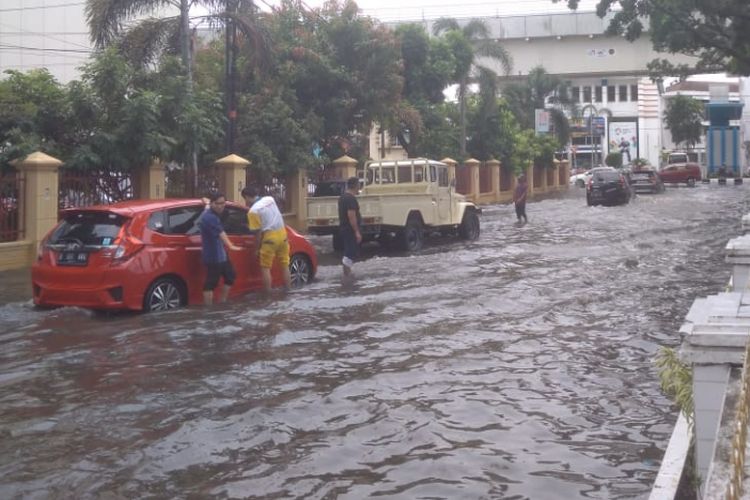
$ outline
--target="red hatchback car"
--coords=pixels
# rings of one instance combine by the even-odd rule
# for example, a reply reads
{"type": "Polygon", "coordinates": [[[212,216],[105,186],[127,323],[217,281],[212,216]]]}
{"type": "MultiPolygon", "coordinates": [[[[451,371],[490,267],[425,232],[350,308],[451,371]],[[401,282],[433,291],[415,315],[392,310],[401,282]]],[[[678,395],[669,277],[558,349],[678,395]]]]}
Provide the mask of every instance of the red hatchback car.
{"type": "MultiPolygon", "coordinates": [[[[201,304],[205,268],[201,259],[201,237],[197,221],[205,208],[200,200],[136,200],[107,205],[70,209],[62,211],[62,219],[40,244],[37,259],[32,268],[33,301],[39,306],[77,306],[96,309],[167,310],[190,304],[201,304]]],[[[222,217],[225,230],[231,241],[242,250],[227,251],[238,276],[230,291],[230,297],[262,289],[262,279],[258,259],[252,255],[255,239],[247,224],[247,208],[228,201],[222,217]]],[[[303,286],[313,278],[317,269],[317,258],[313,246],[302,236],[287,226],[290,249],[290,268],[293,287],[303,286]]],[[[274,285],[281,285],[284,281],[277,263],[272,271],[274,285]]]]}

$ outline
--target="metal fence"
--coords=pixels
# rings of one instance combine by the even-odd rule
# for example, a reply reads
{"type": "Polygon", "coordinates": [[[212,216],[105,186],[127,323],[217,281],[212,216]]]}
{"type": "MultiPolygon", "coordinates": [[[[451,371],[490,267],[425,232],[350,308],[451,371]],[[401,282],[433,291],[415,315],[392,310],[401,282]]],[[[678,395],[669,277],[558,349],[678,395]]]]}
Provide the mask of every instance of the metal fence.
{"type": "MultiPolygon", "coordinates": [[[[287,184],[291,181],[288,177],[282,174],[271,174],[265,175],[247,168],[246,173],[246,186],[254,186],[260,189],[262,195],[267,195],[272,196],[275,200],[279,209],[283,213],[288,213],[291,209],[291,204],[288,195],[289,189],[287,184]]],[[[310,189],[310,185],[308,185],[308,193],[310,189]]],[[[314,184],[312,188],[314,190],[314,184]]]]}
{"type": "Polygon", "coordinates": [[[456,191],[461,194],[470,194],[471,188],[471,173],[469,167],[465,166],[456,166],[456,191]]]}
{"type": "Polygon", "coordinates": [[[190,169],[181,167],[173,168],[166,167],[165,175],[165,196],[168,198],[188,198],[208,196],[210,192],[219,191],[219,183],[216,167],[211,166],[198,168],[197,180],[194,174],[190,169]]]}
{"type": "Polygon", "coordinates": [[[112,203],[134,198],[134,185],[132,172],[90,171],[82,171],[62,169],[59,172],[59,208],[62,209],[112,203]]]}
{"type": "Polygon", "coordinates": [[[22,173],[14,170],[10,170],[0,176],[0,242],[11,242],[21,240],[24,236],[23,213],[23,196],[25,179],[22,173]]]}
{"type": "Polygon", "coordinates": [[[511,189],[512,185],[513,173],[509,170],[505,168],[501,168],[500,175],[500,191],[507,191],[511,189]]]}
{"type": "Polygon", "coordinates": [[[493,192],[492,179],[492,173],[490,168],[484,165],[479,168],[479,189],[480,193],[489,193],[493,192]]]}

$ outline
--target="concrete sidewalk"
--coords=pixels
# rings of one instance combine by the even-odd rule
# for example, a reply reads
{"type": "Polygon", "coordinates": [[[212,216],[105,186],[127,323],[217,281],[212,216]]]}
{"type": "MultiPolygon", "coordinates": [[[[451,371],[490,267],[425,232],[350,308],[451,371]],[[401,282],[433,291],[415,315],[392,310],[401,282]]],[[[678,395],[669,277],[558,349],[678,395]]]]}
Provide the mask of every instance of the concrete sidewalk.
{"type": "Polygon", "coordinates": [[[12,302],[24,302],[32,299],[31,280],[31,273],[30,268],[23,268],[23,269],[4,271],[0,272],[0,306],[12,302]]]}

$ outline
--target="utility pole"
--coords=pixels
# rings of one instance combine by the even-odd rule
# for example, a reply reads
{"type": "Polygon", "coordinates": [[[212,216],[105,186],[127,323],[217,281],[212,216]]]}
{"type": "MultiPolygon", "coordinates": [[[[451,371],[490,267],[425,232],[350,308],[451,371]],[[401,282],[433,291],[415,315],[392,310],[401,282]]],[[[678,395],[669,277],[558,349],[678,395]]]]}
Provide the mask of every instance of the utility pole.
{"type": "MultiPolygon", "coordinates": [[[[181,42],[182,61],[185,67],[186,73],[186,88],[188,99],[191,99],[193,94],[192,63],[191,37],[189,11],[190,0],[180,0],[181,42]]],[[[197,151],[194,139],[191,148],[191,161],[190,170],[192,171],[191,194],[195,196],[197,194],[198,182],[197,151]]]]}
{"type": "Polygon", "coordinates": [[[226,37],[225,44],[225,102],[227,117],[226,142],[226,154],[233,154],[235,147],[237,112],[236,107],[236,66],[237,54],[236,25],[234,17],[237,12],[237,1],[226,4],[228,10],[226,18],[225,33],[226,37]]]}

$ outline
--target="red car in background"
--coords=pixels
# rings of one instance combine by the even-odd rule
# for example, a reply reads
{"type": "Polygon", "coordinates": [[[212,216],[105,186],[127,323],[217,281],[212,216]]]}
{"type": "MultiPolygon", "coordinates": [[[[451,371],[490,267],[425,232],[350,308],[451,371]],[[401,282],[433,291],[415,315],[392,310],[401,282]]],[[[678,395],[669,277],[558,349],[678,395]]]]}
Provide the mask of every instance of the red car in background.
{"type": "Polygon", "coordinates": [[[661,168],[659,175],[664,183],[684,183],[691,187],[695,186],[696,182],[701,181],[702,177],[701,169],[699,164],[694,162],[689,161],[689,156],[685,153],[670,153],[668,157],[668,163],[661,168]]]}
{"type": "MultiPolygon", "coordinates": [[[[201,259],[201,240],[198,221],[205,208],[200,200],[133,200],[114,204],[64,210],[61,219],[40,244],[37,258],[32,267],[33,303],[42,306],[77,306],[96,309],[167,310],[190,304],[201,304],[205,268],[201,259]]],[[[230,241],[242,249],[227,252],[238,276],[230,291],[230,297],[262,289],[262,279],[258,260],[253,254],[255,239],[247,224],[247,207],[228,202],[221,218],[230,241]]],[[[317,271],[317,258],[313,247],[304,237],[287,226],[290,249],[290,268],[293,287],[299,287],[311,281],[317,271]]],[[[284,282],[277,263],[272,270],[274,286],[284,282]]]]}

